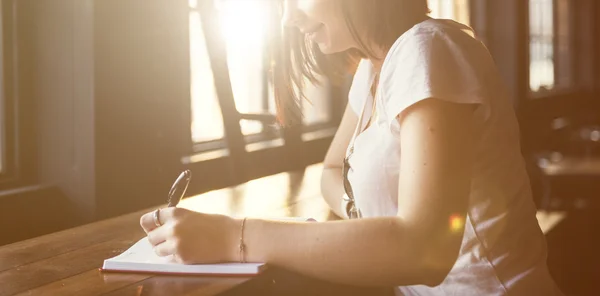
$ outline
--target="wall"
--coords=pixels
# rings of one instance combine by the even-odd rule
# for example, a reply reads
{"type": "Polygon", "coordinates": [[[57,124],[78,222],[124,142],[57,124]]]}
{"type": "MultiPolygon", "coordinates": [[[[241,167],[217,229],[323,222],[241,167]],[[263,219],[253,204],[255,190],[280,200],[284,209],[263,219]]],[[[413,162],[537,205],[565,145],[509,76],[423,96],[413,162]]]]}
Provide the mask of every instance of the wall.
{"type": "Polygon", "coordinates": [[[93,82],[91,78],[93,64],[90,8],[91,0],[12,0],[3,2],[3,15],[5,23],[5,69],[6,94],[16,99],[20,117],[19,136],[19,154],[27,157],[19,160],[23,169],[19,170],[20,177],[25,177],[27,186],[0,193],[0,245],[64,229],[93,219],[95,207],[94,180],[94,141],[93,82]]]}
{"type": "Polygon", "coordinates": [[[191,150],[189,99],[189,58],[187,1],[94,0],[18,0],[17,4],[23,18],[27,18],[22,37],[27,39],[25,60],[30,78],[22,81],[23,88],[29,90],[36,103],[38,144],[38,162],[39,184],[47,187],[56,186],[72,206],[80,221],[84,222],[128,212],[147,206],[164,202],[171,183],[182,168],[180,158],[191,150]]]}
{"type": "MultiPolygon", "coordinates": [[[[35,21],[33,25],[32,63],[35,70],[33,77],[33,95],[37,103],[38,120],[39,168],[40,183],[44,185],[57,185],[71,202],[80,216],[91,219],[95,211],[94,160],[94,119],[93,42],[92,27],[93,21],[92,0],[59,0],[45,1],[33,0],[32,10],[35,21]]],[[[27,1],[18,1],[18,6],[27,1]]]]}
{"type": "Polygon", "coordinates": [[[96,196],[98,217],[107,217],[165,202],[170,186],[182,169],[181,157],[191,152],[190,72],[189,61],[188,0],[153,1],[143,0],[103,0],[94,2],[94,69],[96,126],[95,130],[96,196]]]}

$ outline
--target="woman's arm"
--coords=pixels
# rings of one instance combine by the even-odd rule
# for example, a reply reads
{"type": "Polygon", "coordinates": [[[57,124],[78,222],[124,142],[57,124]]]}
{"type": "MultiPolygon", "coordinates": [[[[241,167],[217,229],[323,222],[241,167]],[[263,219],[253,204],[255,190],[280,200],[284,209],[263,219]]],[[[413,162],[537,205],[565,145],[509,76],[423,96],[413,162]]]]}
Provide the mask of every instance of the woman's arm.
{"type": "Polygon", "coordinates": [[[346,215],[342,210],[341,203],[344,192],[342,172],[342,166],[346,150],[351,140],[356,125],[358,121],[357,116],[348,104],[337,131],[328,150],[324,160],[321,181],[321,193],[331,209],[338,217],[345,217],[346,215]]]}
{"type": "MultiPolygon", "coordinates": [[[[455,262],[463,236],[463,222],[466,215],[471,175],[472,135],[472,106],[447,103],[435,100],[426,100],[412,106],[401,119],[402,162],[400,167],[399,194],[399,209],[397,217],[387,217],[317,223],[294,223],[247,219],[243,233],[246,261],[265,262],[317,278],[346,284],[391,286],[416,284],[437,285],[443,280],[455,262]]],[[[155,227],[151,213],[144,215],[141,222],[158,255],[164,256],[172,254],[182,262],[187,263],[234,261],[240,260],[238,249],[242,221],[223,216],[202,214],[173,209],[161,210],[161,227],[155,227]]]]}
{"type": "Polygon", "coordinates": [[[249,220],[247,226],[247,252],[250,260],[271,263],[315,277],[339,282],[366,285],[405,285],[416,284],[435,285],[442,281],[455,262],[462,240],[470,187],[473,144],[472,131],[473,106],[448,103],[436,100],[427,100],[416,104],[407,110],[401,119],[402,162],[400,168],[399,193],[399,209],[397,217],[368,219],[312,224],[287,224],[257,220],[249,220]]]}
{"type": "Polygon", "coordinates": [[[391,286],[411,284],[433,284],[435,276],[426,276],[418,265],[421,250],[416,240],[410,238],[411,234],[399,217],[386,217],[316,223],[289,223],[260,220],[247,220],[244,236],[247,260],[254,262],[266,262],[316,278],[335,282],[363,286],[391,286]]]}

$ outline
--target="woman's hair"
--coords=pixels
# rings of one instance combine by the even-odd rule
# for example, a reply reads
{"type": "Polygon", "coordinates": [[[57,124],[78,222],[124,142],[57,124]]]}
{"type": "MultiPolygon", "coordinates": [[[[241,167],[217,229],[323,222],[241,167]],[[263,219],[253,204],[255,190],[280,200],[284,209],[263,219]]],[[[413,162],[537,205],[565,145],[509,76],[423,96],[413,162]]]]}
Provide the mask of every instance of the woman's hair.
{"type": "Polygon", "coordinates": [[[422,20],[429,12],[426,0],[329,0],[337,1],[349,29],[360,48],[325,56],[320,50],[318,45],[307,38],[296,28],[287,27],[283,29],[281,36],[273,41],[271,71],[274,88],[279,124],[288,125],[300,123],[302,119],[301,103],[305,97],[303,92],[305,81],[318,85],[319,81],[317,77],[322,76],[327,78],[335,84],[341,83],[346,75],[353,72],[361,58],[384,58],[375,56],[375,51],[367,45],[371,44],[383,49],[389,49],[396,40],[411,27],[422,20]],[[364,28],[365,34],[361,37],[357,28],[364,28]]]}

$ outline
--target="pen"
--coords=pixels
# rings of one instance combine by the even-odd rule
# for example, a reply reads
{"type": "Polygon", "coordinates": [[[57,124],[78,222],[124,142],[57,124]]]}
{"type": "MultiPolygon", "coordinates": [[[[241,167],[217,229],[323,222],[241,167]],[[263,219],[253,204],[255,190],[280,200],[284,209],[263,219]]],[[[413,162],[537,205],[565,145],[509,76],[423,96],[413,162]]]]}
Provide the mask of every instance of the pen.
{"type": "Polygon", "coordinates": [[[192,175],[191,170],[184,170],[175,181],[171,188],[169,192],[168,199],[168,207],[176,207],[180,201],[184,196],[191,179],[192,175]]]}

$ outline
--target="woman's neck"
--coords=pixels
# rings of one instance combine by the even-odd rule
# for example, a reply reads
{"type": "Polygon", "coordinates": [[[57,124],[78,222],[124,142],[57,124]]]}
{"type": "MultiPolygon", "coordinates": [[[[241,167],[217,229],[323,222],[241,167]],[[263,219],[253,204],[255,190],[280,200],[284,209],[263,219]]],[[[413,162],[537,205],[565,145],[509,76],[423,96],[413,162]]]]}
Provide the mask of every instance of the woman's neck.
{"type": "MultiPolygon", "coordinates": [[[[378,73],[381,71],[385,59],[390,49],[391,45],[390,43],[390,47],[382,47],[376,44],[368,44],[371,52],[372,56],[367,57],[371,62],[373,64],[375,72],[378,73]]],[[[431,19],[429,16],[425,15],[421,18],[417,19],[415,23],[407,28],[407,30],[411,27],[421,22],[431,19]]],[[[401,34],[404,34],[406,31],[405,31],[401,34]]]]}
{"type": "Polygon", "coordinates": [[[385,49],[379,48],[373,52],[376,55],[369,57],[368,58],[371,63],[372,63],[374,72],[376,73],[380,72],[388,52],[389,52],[389,49],[385,49]]]}
{"type": "MultiPolygon", "coordinates": [[[[383,58],[371,58],[370,60],[373,65],[375,74],[380,72],[383,65],[385,59],[383,58]]],[[[386,56],[388,51],[385,51],[385,54],[381,56],[385,57],[386,56]]]]}

